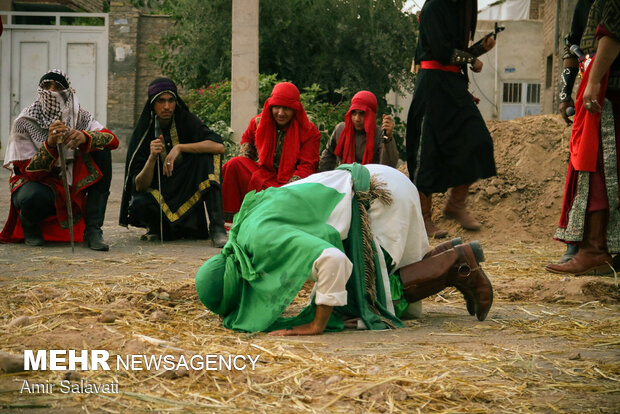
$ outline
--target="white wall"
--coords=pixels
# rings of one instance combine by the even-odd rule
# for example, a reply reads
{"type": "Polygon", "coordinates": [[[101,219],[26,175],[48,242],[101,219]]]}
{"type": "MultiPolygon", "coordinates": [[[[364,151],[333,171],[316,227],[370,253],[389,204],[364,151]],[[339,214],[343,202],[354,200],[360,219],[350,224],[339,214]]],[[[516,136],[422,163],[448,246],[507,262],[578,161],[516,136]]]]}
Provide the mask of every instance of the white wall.
{"type": "MultiPolygon", "coordinates": [[[[485,119],[499,119],[502,96],[502,82],[519,82],[542,83],[540,77],[542,72],[541,68],[543,47],[542,21],[536,20],[522,20],[518,21],[503,21],[499,24],[507,28],[498,34],[495,48],[480,58],[483,63],[482,73],[474,74],[470,71],[470,89],[474,95],[481,99],[479,106],[480,111],[485,119]]],[[[494,21],[479,21],[475,38],[476,41],[493,30],[494,21]]]]}

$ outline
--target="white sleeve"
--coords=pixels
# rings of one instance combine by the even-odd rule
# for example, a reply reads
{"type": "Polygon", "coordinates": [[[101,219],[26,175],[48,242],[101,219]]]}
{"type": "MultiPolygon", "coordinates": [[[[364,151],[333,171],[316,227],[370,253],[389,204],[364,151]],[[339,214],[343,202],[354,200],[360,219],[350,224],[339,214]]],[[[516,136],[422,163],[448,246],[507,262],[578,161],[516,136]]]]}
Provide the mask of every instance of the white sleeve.
{"type": "Polygon", "coordinates": [[[341,251],[335,247],[325,249],[313,264],[311,278],[317,281],[315,302],[317,305],[338,306],[343,306],[347,304],[347,299],[346,284],[352,272],[353,265],[346,255],[341,251]]]}

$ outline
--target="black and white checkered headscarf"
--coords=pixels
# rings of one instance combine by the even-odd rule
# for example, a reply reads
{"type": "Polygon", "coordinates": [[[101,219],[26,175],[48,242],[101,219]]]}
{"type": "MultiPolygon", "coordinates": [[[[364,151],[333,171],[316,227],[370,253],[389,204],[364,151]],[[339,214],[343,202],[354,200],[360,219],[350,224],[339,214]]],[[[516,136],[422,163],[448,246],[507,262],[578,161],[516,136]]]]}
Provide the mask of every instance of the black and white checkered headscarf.
{"type": "Polygon", "coordinates": [[[57,69],[53,69],[44,75],[38,87],[38,99],[23,111],[21,115],[29,117],[35,120],[42,129],[48,129],[50,124],[56,120],[63,120],[67,125],[72,126],[75,117],[72,110],[75,103],[75,91],[71,86],[70,82],[66,74],[57,69]],[[59,75],[65,79],[67,87],[61,91],[44,90],[41,85],[46,81],[46,75],[53,74],[59,75]]]}
{"type": "MultiPolygon", "coordinates": [[[[29,159],[36,154],[47,138],[50,124],[56,120],[62,120],[71,128],[79,130],[99,130],[104,127],[97,122],[92,114],[80,107],[77,98],[66,74],[58,69],[53,69],[42,76],[38,89],[38,98],[29,106],[23,109],[18,117],[14,121],[4,162],[6,168],[12,161],[29,159]],[[45,80],[55,80],[60,80],[60,83],[67,86],[63,91],[54,91],[42,89],[42,85],[45,80]]],[[[73,158],[73,152],[67,154],[68,160],[73,158]]]]}

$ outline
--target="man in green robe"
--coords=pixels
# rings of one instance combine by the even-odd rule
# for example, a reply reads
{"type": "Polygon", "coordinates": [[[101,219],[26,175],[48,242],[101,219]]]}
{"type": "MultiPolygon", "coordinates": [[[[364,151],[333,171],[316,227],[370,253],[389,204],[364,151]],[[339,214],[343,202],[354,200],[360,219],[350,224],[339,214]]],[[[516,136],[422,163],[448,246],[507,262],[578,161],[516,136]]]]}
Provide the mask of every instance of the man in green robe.
{"type": "Polygon", "coordinates": [[[223,325],[231,329],[251,332],[268,331],[280,335],[304,335],[344,329],[344,321],[355,321],[358,328],[383,329],[403,326],[400,318],[410,312],[413,304],[450,286],[455,286],[464,294],[469,312],[484,320],[492,304],[492,286],[478,264],[483,258],[481,246],[476,243],[454,245],[457,241],[445,243],[428,252],[428,243],[416,188],[402,173],[388,166],[350,164],[333,171],[316,174],[282,187],[247,193],[229,235],[229,241],[220,254],[208,260],[198,272],[195,281],[199,299],[210,310],[223,317],[223,325]],[[295,318],[280,317],[309,278],[316,281],[310,304],[295,318]]]}

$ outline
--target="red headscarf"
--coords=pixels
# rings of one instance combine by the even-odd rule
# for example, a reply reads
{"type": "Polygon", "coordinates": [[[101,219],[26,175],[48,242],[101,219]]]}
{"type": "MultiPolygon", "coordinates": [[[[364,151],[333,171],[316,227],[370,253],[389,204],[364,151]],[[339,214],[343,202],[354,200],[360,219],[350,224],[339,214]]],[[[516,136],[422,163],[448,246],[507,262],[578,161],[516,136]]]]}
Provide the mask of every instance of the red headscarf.
{"type": "Polygon", "coordinates": [[[350,107],[345,117],[345,126],[340,136],[335,151],[335,155],[341,158],[343,163],[352,163],[356,161],[355,152],[356,147],[355,142],[355,132],[352,120],[351,115],[354,110],[359,110],[364,111],[364,127],[366,134],[366,144],[362,164],[373,163],[374,146],[374,142],[376,127],[377,100],[374,94],[368,91],[360,91],[352,98],[350,107]]]}
{"type": "Polygon", "coordinates": [[[296,86],[288,82],[283,82],[274,86],[271,96],[265,101],[256,133],[255,144],[257,148],[260,166],[273,167],[273,163],[276,141],[276,124],[271,112],[272,106],[283,106],[288,107],[294,110],[295,114],[293,118],[290,122],[287,129],[280,162],[279,172],[284,172],[294,169],[300,146],[300,133],[309,127],[310,124],[303,106],[300,101],[300,93],[296,86]]]}

